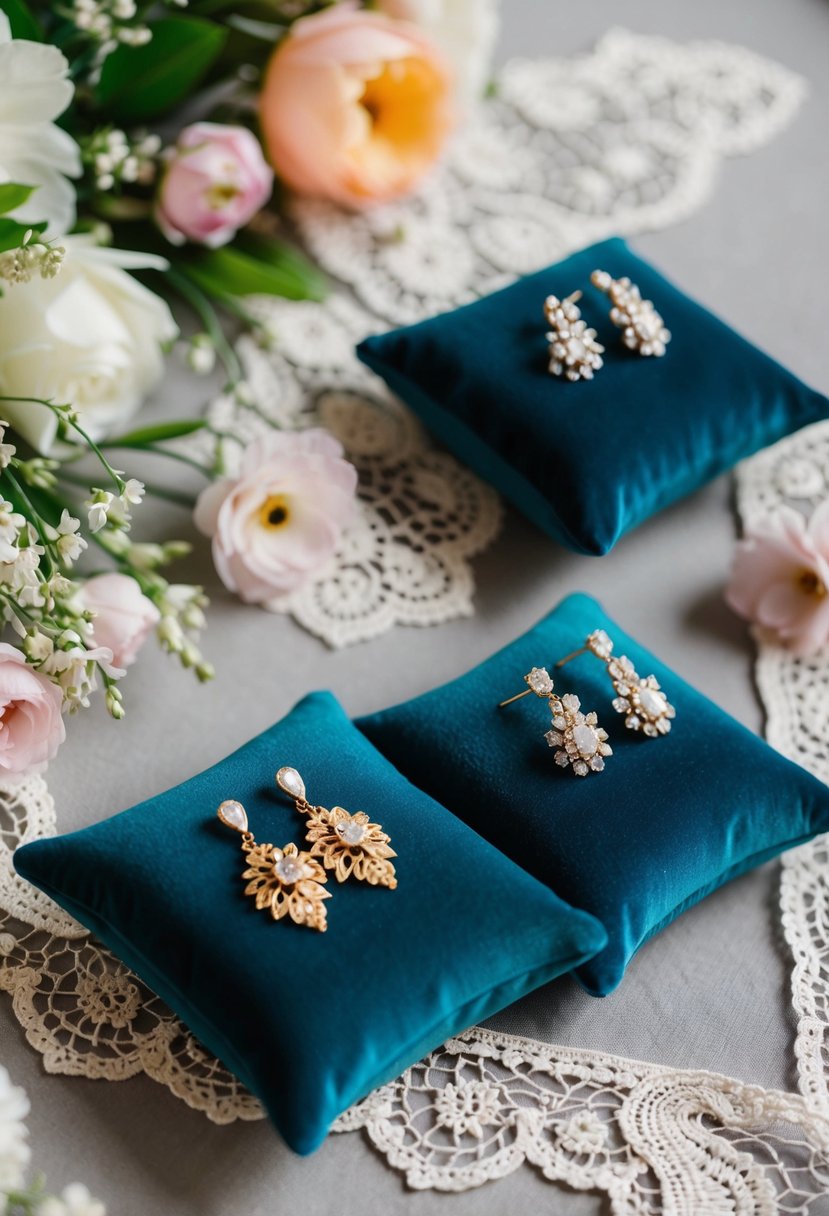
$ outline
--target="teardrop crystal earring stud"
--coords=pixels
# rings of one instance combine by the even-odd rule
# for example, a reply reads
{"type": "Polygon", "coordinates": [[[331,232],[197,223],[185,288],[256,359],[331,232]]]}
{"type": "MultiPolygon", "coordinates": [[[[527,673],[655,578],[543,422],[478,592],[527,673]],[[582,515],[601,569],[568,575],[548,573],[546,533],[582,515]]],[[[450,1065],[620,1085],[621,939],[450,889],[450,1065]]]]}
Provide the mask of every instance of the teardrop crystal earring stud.
{"type": "Polygon", "coordinates": [[[596,330],[587,327],[575,302],[582,297],[582,291],[576,291],[563,300],[554,295],[547,296],[544,305],[544,313],[549,329],[546,335],[549,346],[549,372],[553,375],[566,377],[569,381],[590,380],[603,365],[602,355],[605,348],[596,341],[596,330]]]}
{"type": "Polygon", "coordinates": [[[662,317],[650,300],[642,299],[640,289],[627,277],[616,280],[606,271],[596,270],[591,275],[592,284],[610,297],[611,304],[610,319],[615,326],[622,330],[622,341],[626,347],[642,356],[662,357],[666,352],[666,348],[671,339],[670,331],[666,328],[662,317]]]}
{"type": "Polygon", "coordinates": [[[390,846],[390,839],[379,824],[370,822],[368,814],[361,812],[352,814],[337,805],[329,809],[308,803],[305,784],[297,769],[285,766],[279,769],[275,776],[276,784],[294,800],[297,811],[308,816],[306,840],[311,845],[310,856],[318,859],[326,870],[332,871],[340,883],[352,876],[373,886],[383,886],[393,890],[397,887],[396,871],[390,859],[398,856],[390,846]]]}
{"type": "Polygon", "coordinates": [[[552,719],[552,728],[544,736],[550,747],[556,748],[554,760],[562,768],[571,767],[576,775],[582,777],[592,772],[601,772],[605,767],[605,758],[612,755],[612,749],[607,742],[607,733],[600,727],[595,713],[583,714],[578,696],[569,693],[560,698],[555,692],[553,680],[545,668],[534,667],[524,678],[529,688],[498,704],[500,709],[532,693],[548,702],[552,719]]]}
{"type": "Polygon", "coordinates": [[[327,927],[325,900],[331,897],[322,885],[328,882],[324,869],[309,853],[300,851],[291,842],[280,849],[270,844],[257,844],[249,828],[247,814],[243,805],[235,800],[225,800],[218,806],[217,815],[223,824],[241,835],[241,846],[247,865],[241,876],[248,881],[243,893],[254,898],[257,909],[268,909],[274,921],[289,917],[296,924],[324,932],[327,927]]]}
{"type": "Polygon", "coordinates": [[[583,646],[557,663],[556,668],[561,667],[579,655],[588,651],[605,663],[616,694],[612,703],[615,710],[625,716],[625,724],[630,729],[651,737],[669,733],[676,711],[667,698],[655,676],[640,677],[630,659],[623,655],[617,658],[613,654],[614,644],[607,633],[602,629],[591,632],[583,646]]]}

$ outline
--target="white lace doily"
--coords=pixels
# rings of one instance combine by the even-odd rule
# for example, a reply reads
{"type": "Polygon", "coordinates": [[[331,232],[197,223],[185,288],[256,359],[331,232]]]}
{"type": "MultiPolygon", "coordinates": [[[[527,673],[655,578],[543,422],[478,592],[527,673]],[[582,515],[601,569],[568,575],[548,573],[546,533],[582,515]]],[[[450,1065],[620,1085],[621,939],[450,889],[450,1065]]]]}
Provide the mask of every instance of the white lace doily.
{"type": "MultiPolygon", "coordinates": [[[[817,1108],[829,1115],[829,836],[822,836],[784,855],[780,897],[784,932],[793,954],[792,997],[798,1020],[796,1052],[800,1088],[817,1108]]],[[[829,652],[807,659],[794,658],[789,652],[760,639],[756,679],[767,713],[768,742],[829,784],[829,652]]],[[[743,524],[748,526],[786,503],[808,514],[829,496],[829,422],[820,422],[787,438],[743,464],[738,471],[738,502],[743,524]]]]}
{"type": "MultiPolygon", "coordinates": [[[[795,74],[744,49],[713,42],[685,45],[617,30],[606,35],[592,53],[574,58],[510,62],[499,75],[496,94],[464,128],[446,160],[414,198],[354,216],[322,201],[297,203],[292,218],[312,258],[340,284],[323,304],[260,298],[253,307],[268,339],[260,346],[245,337],[238,348],[254,404],[223,396],[208,411],[213,422],[244,440],[272,424],[289,428],[321,422],[340,436],[360,475],[360,512],[331,565],[307,588],[271,604],[334,647],[371,638],[398,624],[434,624],[471,614],[474,586],[470,560],[496,537],[501,517],[496,494],[449,456],[435,452],[420,427],[354,355],[354,344],[369,334],[452,308],[600,238],[664,227],[682,220],[709,196],[722,158],[762,146],[790,121],[802,98],[805,85],[795,74]]],[[[204,436],[188,441],[196,451],[204,436]]]]}
{"type": "MultiPolygon", "coordinates": [[[[798,77],[744,50],[713,43],[685,46],[616,31],[584,58],[513,63],[501,73],[499,98],[485,107],[474,131],[463,135],[449,163],[414,202],[357,217],[305,203],[295,217],[313,255],[348,287],[321,304],[259,301],[255,308],[272,341],[239,343],[254,404],[221,398],[210,409],[215,422],[245,438],[272,424],[293,427],[319,421],[340,436],[360,471],[362,516],[329,570],[313,587],[275,607],[336,646],[370,636],[398,622],[429,624],[472,611],[470,557],[496,535],[499,517],[496,496],[450,458],[433,450],[412,418],[353,357],[354,342],[372,331],[446,308],[606,234],[663,226],[682,218],[708,195],[720,157],[756,148],[786,124],[804,92],[798,77]]],[[[413,1187],[460,1191],[505,1175],[527,1162],[552,1181],[607,1194],[614,1216],[818,1213],[814,1201],[829,1192],[829,986],[825,839],[789,856],[784,869],[784,922],[796,959],[792,991],[800,1020],[797,1050],[805,1099],[707,1073],[676,1070],[472,1029],[342,1116],[336,1131],[362,1130],[413,1187]]],[[[41,777],[0,791],[0,986],[10,994],[15,1015],[49,1072],[118,1080],[144,1072],[216,1122],[263,1117],[260,1105],[195,1040],[143,984],[56,906],[15,877],[10,856],[19,842],[55,832],[54,805],[41,777]]],[[[826,776],[828,671],[764,650],[759,669],[775,744],[826,776]]],[[[742,505],[746,518],[779,493],[802,500],[823,493],[829,476],[829,436],[813,429],[754,459],[741,473],[742,505]]]]}

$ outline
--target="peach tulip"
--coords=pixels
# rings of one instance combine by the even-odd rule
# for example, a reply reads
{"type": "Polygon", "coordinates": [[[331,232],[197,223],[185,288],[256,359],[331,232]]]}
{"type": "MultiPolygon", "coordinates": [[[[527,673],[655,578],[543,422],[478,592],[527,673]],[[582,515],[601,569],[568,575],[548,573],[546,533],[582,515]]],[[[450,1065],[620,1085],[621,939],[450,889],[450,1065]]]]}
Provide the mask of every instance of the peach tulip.
{"type": "Polygon", "coordinates": [[[346,3],[298,21],[274,53],[267,69],[259,105],[265,144],[278,175],[298,193],[329,198],[354,209],[393,199],[408,193],[438,157],[454,122],[452,71],[434,43],[416,27],[381,14],[359,10],[346,3]]]}

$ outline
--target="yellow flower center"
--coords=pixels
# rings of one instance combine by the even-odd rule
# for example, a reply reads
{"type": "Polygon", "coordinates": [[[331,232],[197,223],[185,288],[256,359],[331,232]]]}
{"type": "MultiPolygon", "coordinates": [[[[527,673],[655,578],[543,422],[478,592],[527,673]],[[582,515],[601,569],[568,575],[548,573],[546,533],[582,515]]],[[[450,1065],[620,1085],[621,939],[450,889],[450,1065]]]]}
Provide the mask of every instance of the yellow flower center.
{"type": "Polygon", "coordinates": [[[290,520],[289,500],[284,495],[270,495],[259,510],[259,522],[265,529],[276,530],[285,526],[290,520]]]}
{"type": "Polygon", "coordinates": [[[805,569],[800,574],[797,580],[798,585],[804,593],[821,598],[827,595],[827,589],[823,582],[813,570],[805,569]]]}
{"type": "Polygon", "coordinates": [[[221,210],[231,202],[232,202],[239,192],[236,186],[230,183],[216,183],[208,188],[205,196],[208,206],[214,210],[221,210]]]}

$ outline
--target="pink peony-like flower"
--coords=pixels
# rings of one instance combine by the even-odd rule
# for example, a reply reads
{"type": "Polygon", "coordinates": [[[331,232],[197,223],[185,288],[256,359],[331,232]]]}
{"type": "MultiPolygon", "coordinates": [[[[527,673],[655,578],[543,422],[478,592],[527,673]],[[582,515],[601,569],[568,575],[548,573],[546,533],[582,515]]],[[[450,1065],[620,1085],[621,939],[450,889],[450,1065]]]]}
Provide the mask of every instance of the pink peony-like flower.
{"type": "Polygon", "coordinates": [[[78,596],[83,607],[96,613],[92,626],[92,641],[95,646],[112,650],[112,667],[124,669],[133,663],[149,634],[161,618],[159,610],[141,591],[135,579],[119,573],[109,573],[90,578],[82,586],[78,596]]]}
{"type": "Polygon", "coordinates": [[[342,444],[320,428],[298,432],[275,432],[251,443],[243,454],[238,478],[225,478],[207,487],[200,496],[195,511],[196,526],[212,539],[212,552],[217,571],[224,584],[246,602],[262,602],[292,591],[303,584],[332,557],[344,529],[354,513],[357,478],[356,469],[343,458],[342,444]]]}
{"type": "Polygon", "coordinates": [[[278,46],[268,66],[259,103],[265,145],[278,174],[295,190],[356,208],[406,195],[436,160],[455,121],[454,83],[450,67],[434,42],[417,27],[343,3],[294,23],[289,35],[278,46]]]}
{"type": "Polygon", "coordinates": [[[816,508],[808,523],[802,514],[786,506],[754,528],[737,544],[730,581],[726,591],[726,600],[736,613],[771,632],[795,654],[802,657],[813,654],[829,642],[829,501],[816,508]]]}
{"type": "Polygon", "coordinates": [[[62,716],[62,692],[56,684],[27,664],[23,654],[9,643],[0,643],[0,771],[9,774],[20,775],[39,771],[54,757],[65,738],[65,728],[62,716]]]}
{"type": "Polygon", "coordinates": [[[155,219],[160,229],[171,243],[181,245],[187,240],[213,248],[226,244],[266,203],[272,191],[273,175],[263,156],[259,143],[253,134],[244,127],[198,121],[182,130],[175,146],[168,152],[168,162],[159,187],[155,207],[155,219]]]}

